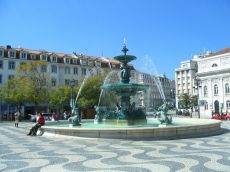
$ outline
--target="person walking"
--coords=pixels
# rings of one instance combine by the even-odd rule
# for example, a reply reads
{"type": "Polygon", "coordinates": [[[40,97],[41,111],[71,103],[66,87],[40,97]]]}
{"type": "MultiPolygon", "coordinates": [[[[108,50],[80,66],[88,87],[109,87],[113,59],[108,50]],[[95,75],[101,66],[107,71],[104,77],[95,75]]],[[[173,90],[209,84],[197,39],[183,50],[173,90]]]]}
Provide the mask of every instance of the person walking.
{"type": "Polygon", "coordinates": [[[19,127],[18,126],[19,121],[20,113],[18,110],[17,113],[16,111],[14,115],[15,117],[15,127],[19,127]]]}

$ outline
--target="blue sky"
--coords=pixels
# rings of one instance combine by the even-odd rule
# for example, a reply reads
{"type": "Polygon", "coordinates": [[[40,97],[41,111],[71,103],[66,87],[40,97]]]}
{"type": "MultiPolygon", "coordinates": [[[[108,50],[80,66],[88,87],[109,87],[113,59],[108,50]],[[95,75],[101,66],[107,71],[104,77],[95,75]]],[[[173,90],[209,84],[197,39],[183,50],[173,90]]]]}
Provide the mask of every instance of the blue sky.
{"type": "Polygon", "coordinates": [[[14,47],[20,47],[32,49],[44,49],[48,51],[57,52],[70,53],[74,52],[90,55],[112,57],[121,54],[121,50],[125,36],[129,50],[128,54],[137,55],[137,60],[132,63],[136,68],[145,72],[153,73],[154,67],[147,62],[146,58],[152,59],[157,69],[158,73],[165,73],[167,77],[174,79],[174,69],[179,67],[180,61],[190,59],[192,55],[201,53],[204,49],[208,50],[217,51],[230,46],[230,1],[226,0],[123,0],[0,0],[0,45],[11,45],[14,47]]]}

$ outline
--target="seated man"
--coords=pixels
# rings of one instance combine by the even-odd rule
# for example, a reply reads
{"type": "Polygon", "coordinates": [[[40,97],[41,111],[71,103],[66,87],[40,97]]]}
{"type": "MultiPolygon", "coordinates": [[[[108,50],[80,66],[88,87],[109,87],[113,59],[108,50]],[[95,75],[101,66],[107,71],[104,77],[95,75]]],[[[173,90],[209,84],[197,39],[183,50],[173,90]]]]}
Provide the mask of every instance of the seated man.
{"type": "Polygon", "coordinates": [[[36,136],[36,135],[38,128],[39,128],[45,124],[45,119],[41,113],[38,113],[38,119],[36,124],[31,128],[29,133],[26,135],[36,136]]]}

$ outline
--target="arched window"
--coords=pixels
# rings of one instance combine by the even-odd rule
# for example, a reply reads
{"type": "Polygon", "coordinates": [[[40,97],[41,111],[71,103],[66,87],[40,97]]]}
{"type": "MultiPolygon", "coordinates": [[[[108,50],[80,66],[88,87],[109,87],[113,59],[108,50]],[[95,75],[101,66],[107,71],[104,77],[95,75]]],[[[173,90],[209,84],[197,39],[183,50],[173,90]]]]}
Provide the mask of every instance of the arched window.
{"type": "Polygon", "coordinates": [[[204,93],[204,97],[207,97],[208,95],[208,91],[207,86],[204,86],[204,91],[203,89],[204,93]]]}
{"type": "Polygon", "coordinates": [[[214,95],[218,95],[218,85],[216,83],[214,86],[214,95]]]}
{"type": "Polygon", "coordinates": [[[225,86],[225,93],[228,94],[230,93],[230,88],[228,83],[226,83],[225,86]]]}
{"type": "Polygon", "coordinates": [[[215,62],[213,65],[212,63],[212,67],[217,67],[218,66],[215,62]]]}

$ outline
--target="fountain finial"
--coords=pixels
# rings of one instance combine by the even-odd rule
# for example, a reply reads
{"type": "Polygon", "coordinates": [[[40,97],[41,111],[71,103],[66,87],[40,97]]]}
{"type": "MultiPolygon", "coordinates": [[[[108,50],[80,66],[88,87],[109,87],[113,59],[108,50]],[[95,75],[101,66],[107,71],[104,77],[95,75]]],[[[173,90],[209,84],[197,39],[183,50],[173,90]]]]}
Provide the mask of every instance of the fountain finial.
{"type": "Polygon", "coordinates": [[[124,37],[124,47],[123,45],[122,51],[124,54],[126,56],[128,49],[126,46],[126,39],[124,37]]]}

